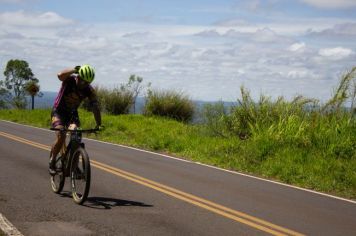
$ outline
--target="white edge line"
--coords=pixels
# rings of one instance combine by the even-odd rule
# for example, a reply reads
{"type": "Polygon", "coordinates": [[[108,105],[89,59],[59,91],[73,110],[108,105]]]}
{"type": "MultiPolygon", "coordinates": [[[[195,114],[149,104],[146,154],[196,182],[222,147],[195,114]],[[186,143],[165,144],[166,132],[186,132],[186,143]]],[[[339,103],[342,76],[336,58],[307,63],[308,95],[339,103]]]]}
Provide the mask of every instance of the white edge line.
{"type": "MultiPolygon", "coordinates": [[[[102,141],[88,138],[84,138],[84,139],[93,141],[101,143],[107,144],[138,151],[147,153],[164,157],[184,162],[191,163],[207,167],[226,172],[251,178],[283,186],[299,190],[308,192],[327,197],[351,203],[356,204],[356,201],[324,193],[323,193],[308,189],[287,184],[254,176],[252,175],[242,173],[235,171],[228,170],[214,166],[197,162],[187,160],[174,157],[167,155],[141,149],[133,147],[102,141]]],[[[18,125],[34,128],[44,130],[48,132],[55,132],[48,129],[41,128],[23,124],[21,124],[14,122],[3,120],[0,119],[0,121],[6,122],[18,125]]]]}
{"type": "Polygon", "coordinates": [[[0,230],[1,230],[6,234],[4,235],[11,236],[23,236],[11,223],[11,222],[6,219],[5,216],[3,216],[0,212],[0,230]]]}

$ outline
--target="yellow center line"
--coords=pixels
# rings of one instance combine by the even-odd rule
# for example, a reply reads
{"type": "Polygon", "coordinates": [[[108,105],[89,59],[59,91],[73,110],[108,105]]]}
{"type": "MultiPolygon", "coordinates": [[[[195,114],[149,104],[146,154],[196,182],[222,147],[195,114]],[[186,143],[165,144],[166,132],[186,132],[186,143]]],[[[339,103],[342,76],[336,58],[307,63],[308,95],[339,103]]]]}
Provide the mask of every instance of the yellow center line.
{"type": "Polygon", "coordinates": [[[27,144],[37,147],[41,149],[47,150],[50,151],[50,147],[46,145],[40,143],[34,142],[30,140],[26,139],[16,136],[6,133],[0,131],[0,135],[16,141],[27,144]]]}
{"type": "MultiPolygon", "coordinates": [[[[107,172],[126,179],[145,186],[166,194],[181,200],[213,212],[217,214],[260,230],[273,235],[289,235],[302,236],[303,234],[294,231],[274,224],[238,211],[223,206],[199,197],[159,183],[134,174],[99,162],[91,159],[92,166],[107,172]]],[[[0,131],[0,135],[7,138],[26,144],[48,151],[50,151],[50,147],[46,145],[6,133],[0,131]]]]}
{"type": "Polygon", "coordinates": [[[173,193],[181,195],[189,199],[199,202],[203,203],[210,206],[218,209],[247,219],[258,223],[278,230],[292,235],[303,235],[296,232],[279,226],[263,220],[257,218],[238,211],[234,210],[207,200],[196,196],[165,185],[159,183],[142,177],[120,169],[111,166],[92,160],[91,159],[91,163],[97,165],[98,168],[101,167],[116,173],[130,177],[135,179],[141,182],[144,182],[151,185],[156,186],[161,189],[163,189],[173,193]]]}

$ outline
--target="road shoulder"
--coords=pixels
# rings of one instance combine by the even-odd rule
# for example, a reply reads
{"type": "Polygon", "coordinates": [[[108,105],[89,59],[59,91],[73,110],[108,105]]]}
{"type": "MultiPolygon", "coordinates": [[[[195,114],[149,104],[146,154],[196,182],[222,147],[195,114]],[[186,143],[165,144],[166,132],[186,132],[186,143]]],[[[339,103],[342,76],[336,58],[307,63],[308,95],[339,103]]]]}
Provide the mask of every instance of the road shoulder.
{"type": "Polygon", "coordinates": [[[23,236],[23,234],[16,229],[11,223],[9,220],[7,220],[5,216],[3,216],[0,212],[0,236],[4,235],[9,236],[23,236]]]}

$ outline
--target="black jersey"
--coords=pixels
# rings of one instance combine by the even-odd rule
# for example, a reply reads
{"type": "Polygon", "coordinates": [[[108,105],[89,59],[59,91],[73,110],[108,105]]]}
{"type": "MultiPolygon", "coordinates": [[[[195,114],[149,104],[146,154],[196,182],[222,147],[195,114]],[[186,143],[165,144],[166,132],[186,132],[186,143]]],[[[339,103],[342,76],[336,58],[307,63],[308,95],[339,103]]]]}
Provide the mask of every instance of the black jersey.
{"type": "Polygon", "coordinates": [[[54,104],[53,109],[56,110],[64,112],[72,112],[73,110],[77,110],[81,103],[85,98],[90,98],[88,99],[92,102],[97,102],[97,98],[95,92],[95,91],[91,85],[88,86],[83,89],[79,89],[76,83],[76,79],[77,75],[73,73],[70,77],[63,82],[54,104]]]}

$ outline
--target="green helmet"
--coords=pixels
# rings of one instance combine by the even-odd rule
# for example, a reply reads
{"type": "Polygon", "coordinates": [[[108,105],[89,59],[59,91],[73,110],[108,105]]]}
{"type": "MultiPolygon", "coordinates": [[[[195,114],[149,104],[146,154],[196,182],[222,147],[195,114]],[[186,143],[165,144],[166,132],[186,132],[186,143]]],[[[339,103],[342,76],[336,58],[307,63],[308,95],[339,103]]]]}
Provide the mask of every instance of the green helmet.
{"type": "Polygon", "coordinates": [[[79,70],[78,73],[80,77],[80,78],[89,83],[90,83],[94,80],[95,74],[95,72],[93,68],[89,65],[82,65],[79,70]]]}

